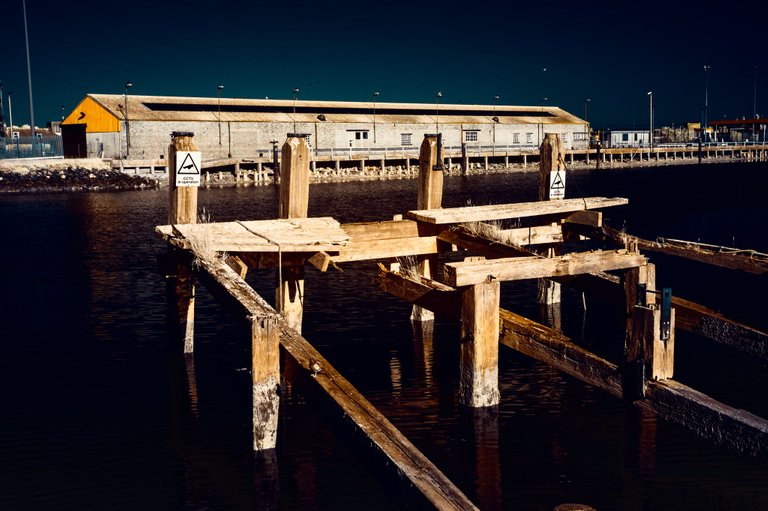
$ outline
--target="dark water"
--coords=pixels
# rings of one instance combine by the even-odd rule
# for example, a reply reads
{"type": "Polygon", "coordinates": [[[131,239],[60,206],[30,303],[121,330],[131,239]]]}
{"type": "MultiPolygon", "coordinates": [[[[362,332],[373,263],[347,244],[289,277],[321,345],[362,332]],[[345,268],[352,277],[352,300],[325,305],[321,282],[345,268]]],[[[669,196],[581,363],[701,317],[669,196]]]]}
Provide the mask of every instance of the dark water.
{"type": "MultiPolygon", "coordinates": [[[[422,504],[387,470],[330,406],[298,377],[283,390],[276,456],[255,460],[250,451],[250,392],[246,333],[240,321],[200,288],[196,312],[196,387],[190,388],[177,348],[166,337],[164,281],[157,271],[156,258],[165,248],[152,229],[167,218],[165,190],[106,194],[61,194],[0,197],[2,285],[0,295],[0,509],[383,509],[420,508],[422,504]]],[[[565,502],[581,502],[605,509],[768,509],[768,466],[709,444],[675,425],[654,418],[549,367],[502,348],[500,362],[501,405],[492,414],[469,410],[456,403],[458,368],[457,323],[438,320],[432,344],[413,339],[408,306],[368,285],[372,264],[346,265],[344,273],[307,272],[304,335],[481,509],[548,509],[565,502]]],[[[766,166],[750,164],[572,173],[568,182],[568,196],[628,196],[630,206],[605,211],[611,225],[645,237],[663,236],[767,250],[766,166]]],[[[677,334],[675,378],[728,403],[768,417],[767,364],[691,335],[677,334]]],[[[652,255],[661,287],[762,328],[768,327],[765,311],[766,279],[652,255]]],[[[413,208],[416,202],[415,180],[311,185],[310,215],[332,215],[343,222],[386,219],[413,208]]],[[[562,316],[563,330],[576,341],[612,358],[621,354],[622,335],[616,304],[590,298],[585,313],[580,295],[566,291],[562,316]]],[[[444,206],[535,200],[536,175],[520,174],[447,179],[444,206]]],[[[273,218],[277,197],[274,187],[200,190],[200,202],[215,220],[273,218]]],[[[538,319],[532,283],[504,286],[502,305],[538,319]]],[[[252,274],[248,280],[271,302],[275,274],[252,274]]]]}

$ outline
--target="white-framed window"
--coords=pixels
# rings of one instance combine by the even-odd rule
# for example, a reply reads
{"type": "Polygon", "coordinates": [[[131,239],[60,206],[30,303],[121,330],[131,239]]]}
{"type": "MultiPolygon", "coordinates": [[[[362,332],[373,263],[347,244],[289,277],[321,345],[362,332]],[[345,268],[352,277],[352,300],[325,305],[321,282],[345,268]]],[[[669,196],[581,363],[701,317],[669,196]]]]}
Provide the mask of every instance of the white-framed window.
{"type": "Polygon", "coordinates": [[[519,144],[519,133],[513,133],[513,144],[519,144]]]}
{"type": "Polygon", "coordinates": [[[568,134],[564,133],[562,135],[562,140],[563,144],[567,144],[568,140],[567,135],[568,134]]]}
{"type": "Polygon", "coordinates": [[[572,134],[574,142],[575,141],[582,141],[586,140],[586,133],[584,132],[573,132],[572,134]]]}
{"type": "Polygon", "coordinates": [[[465,142],[476,142],[478,139],[478,132],[476,131],[465,131],[465,142]]]}
{"type": "Polygon", "coordinates": [[[412,144],[412,133],[401,133],[401,146],[411,146],[412,144]]]}
{"type": "Polygon", "coordinates": [[[354,135],[354,139],[357,140],[367,140],[368,138],[368,134],[369,130],[359,130],[351,129],[353,130],[348,130],[346,131],[350,133],[350,136],[354,135]]]}
{"type": "Polygon", "coordinates": [[[14,140],[16,140],[20,139],[20,132],[16,131],[13,131],[12,133],[12,137],[10,137],[14,140]]]}
{"type": "Polygon", "coordinates": [[[533,143],[533,133],[531,132],[527,133],[526,134],[526,143],[529,144],[533,143]]]}

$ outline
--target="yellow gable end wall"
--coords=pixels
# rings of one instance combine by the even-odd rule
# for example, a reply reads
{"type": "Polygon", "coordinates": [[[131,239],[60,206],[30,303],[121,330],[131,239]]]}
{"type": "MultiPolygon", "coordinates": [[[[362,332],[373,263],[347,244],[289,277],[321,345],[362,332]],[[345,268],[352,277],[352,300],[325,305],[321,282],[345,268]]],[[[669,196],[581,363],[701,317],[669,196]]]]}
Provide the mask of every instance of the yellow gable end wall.
{"type": "Polygon", "coordinates": [[[120,120],[88,96],[65,118],[61,125],[76,124],[87,124],[86,133],[120,132],[120,120]]]}

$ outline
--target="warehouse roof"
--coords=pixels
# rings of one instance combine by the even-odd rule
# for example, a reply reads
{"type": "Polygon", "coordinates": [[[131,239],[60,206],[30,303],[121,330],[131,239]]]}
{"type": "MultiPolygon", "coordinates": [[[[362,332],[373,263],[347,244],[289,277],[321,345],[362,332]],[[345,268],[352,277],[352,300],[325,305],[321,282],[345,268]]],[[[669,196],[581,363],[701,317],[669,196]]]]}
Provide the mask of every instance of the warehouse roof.
{"type": "MultiPolygon", "coordinates": [[[[202,121],[245,122],[288,122],[311,123],[317,122],[340,123],[369,123],[373,121],[374,102],[366,102],[248,99],[154,96],[146,96],[114,94],[88,94],[86,99],[90,98],[117,119],[124,120],[127,106],[129,121],[202,121]]],[[[460,104],[440,104],[438,109],[437,104],[399,103],[376,102],[375,113],[377,122],[406,123],[435,123],[438,110],[440,124],[485,124],[495,122],[502,124],[583,124],[583,120],[557,107],[549,106],[470,105],[460,104]]],[[[61,124],[72,124],[77,122],[77,109],[61,124]]]]}

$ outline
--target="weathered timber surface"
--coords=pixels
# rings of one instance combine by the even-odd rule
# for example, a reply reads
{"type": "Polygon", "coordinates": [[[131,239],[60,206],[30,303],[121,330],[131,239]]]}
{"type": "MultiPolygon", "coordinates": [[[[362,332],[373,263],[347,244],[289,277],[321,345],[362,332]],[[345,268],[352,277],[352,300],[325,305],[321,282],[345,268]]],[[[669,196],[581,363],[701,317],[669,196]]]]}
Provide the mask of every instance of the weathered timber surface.
{"type": "Polygon", "coordinates": [[[499,322],[500,282],[487,282],[466,288],[461,291],[462,300],[460,334],[460,359],[459,402],[474,408],[497,405],[500,400],[498,380],[499,322]]]}
{"type": "Polygon", "coordinates": [[[342,224],[341,227],[347,235],[350,242],[355,242],[381,240],[399,238],[407,238],[419,236],[419,230],[418,223],[412,220],[393,220],[391,221],[367,222],[342,224]]]}
{"type": "Polygon", "coordinates": [[[730,319],[725,316],[694,302],[673,296],[672,304],[676,311],[676,324],[677,328],[697,334],[722,344],[759,356],[764,359],[768,359],[768,333],[764,332],[730,319]]]}
{"type": "Polygon", "coordinates": [[[581,210],[592,209],[624,205],[628,204],[628,199],[622,198],[589,197],[591,198],[567,199],[562,200],[506,204],[452,208],[448,208],[437,210],[423,210],[409,211],[408,216],[418,221],[435,224],[447,224],[508,219],[541,216],[564,213],[570,213],[581,210]]]}
{"type": "Polygon", "coordinates": [[[500,343],[554,367],[589,384],[596,386],[618,397],[622,397],[622,387],[618,366],[597,356],[575,344],[567,337],[557,331],[509,311],[500,309],[500,343]]]}
{"type": "MultiPolygon", "coordinates": [[[[206,223],[174,226],[179,235],[188,240],[195,239],[205,240],[212,250],[231,253],[240,252],[300,252],[337,251],[348,242],[348,236],[341,228],[339,222],[330,217],[283,219],[253,221],[206,223]]],[[[155,229],[164,236],[168,231],[168,226],[160,226],[155,229]]]]}
{"type": "MultiPolygon", "coordinates": [[[[768,460],[768,421],[742,410],[736,409],[719,402],[674,380],[669,379],[661,381],[648,381],[646,399],[634,401],[635,405],[650,409],[666,419],[687,427],[701,436],[764,460],[768,460]]],[[[560,332],[504,309],[500,309],[500,343],[542,362],[546,363],[576,378],[606,391],[619,398],[623,396],[620,372],[617,365],[599,357],[575,344],[560,332]]],[[[409,286],[395,286],[383,287],[387,291],[406,300],[409,295],[427,294],[432,290],[424,283],[411,281],[409,286]],[[393,291],[408,288],[407,293],[398,294],[393,291]]],[[[391,274],[388,278],[406,280],[401,275],[391,274]]]]}
{"type": "Polygon", "coordinates": [[[606,237],[619,244],[636,243],[639,249],[663,253],[721,267],[743,271],[755,274],[763,274],[768,272],[768,256],[753,250],[741,250],[718,246],[685,241],[662,239],[655,241],[646,240],[608,227],[603,227],[600,232],[601,236],[606,237]]]}
{"type": "Polygon", "coordinates": [[[380,271],[373,281],[383,290],[412,304],[418,305],[437,314],[452,318],[459,317],[461,306],[461,298],[456,289],[441,284],[435,281],[423,279],[419,282],[409,279],[397,273],[388,271],[380,265],[380,271]]]}
{"type": "Polygon", "coordinates": [[[551,258],[531,257],[506,258],[490,260],[446,263],[444,270],[445,283],[457,287],[476,284],[490,280],[502,281],[573,275],[637,267],[645,264],[645,257],[622,250],[618,251],[599,251],[568,254],[551,258]]]}
{"type": "Polygon", "coordinates": [[[704,394],[673,380],[649,381],[646,393],[647,399],[635,403],[650,409],[664,418],[683,425],[703,437],[741,452],[768,462],[768,421],[743,410],[734,408],[719,402],[704,394]]]}
{"type": "Polygon", "coordinates": [[[425,237],[399,238],[384,240],[366,241],[354,243],[350,242],[346,247],[339,249],[339,253],[331,258],[335,263],[368,260],[378,260],[396,257],[419,255],[429,255],[438,253],[437,239],[434,235],[425,237]]]}
{"type": "MultiPolygon", "coordinates": [[[[342,409],[355,425],[369,437],[377,449],[389,459],[406,478],[438,509],[456,510],[477,509],[471,501],[395,427],[369,402],[304,338],[288,326],[284,320],[278,319],[277,325],[280,333],[280,342],[285,351],[303,369],[313,375],[314,380],[342,409]],[[321,369],[315,374],[311,366],[317,364],[321,369]]],[[[276,313],[273,308],[224,263],[201,261],[198,270],[206,283],[216,287],[218,295],[227,294],[247,315],[258,316],[276,313]]]]}

